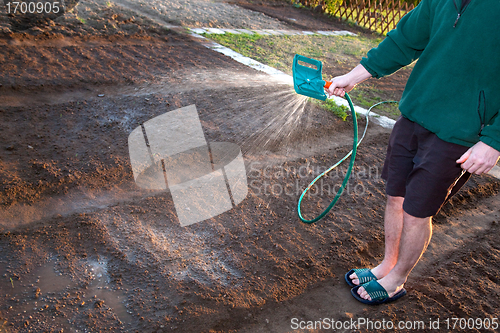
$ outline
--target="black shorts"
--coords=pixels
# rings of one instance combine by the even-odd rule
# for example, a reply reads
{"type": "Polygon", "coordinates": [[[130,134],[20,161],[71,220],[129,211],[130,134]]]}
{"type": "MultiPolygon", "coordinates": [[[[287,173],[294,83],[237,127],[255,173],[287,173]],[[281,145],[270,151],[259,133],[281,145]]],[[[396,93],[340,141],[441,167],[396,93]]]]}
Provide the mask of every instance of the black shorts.
{"type": "Polygon", "coordinates": [[[434,134],[418,124],[401,116],[396,123],[390,137],[386,158],[381,177],[386,180],[386,193],[391,196],[404,197],[403,210],[410,215],[421,218],[433,216],[439,211],[443,204],[457,192],[466,183],[470,176],[468,172],[463,173],[463,169],[455,162],[470,148],[463,146],[443,141],[434,134]]]}

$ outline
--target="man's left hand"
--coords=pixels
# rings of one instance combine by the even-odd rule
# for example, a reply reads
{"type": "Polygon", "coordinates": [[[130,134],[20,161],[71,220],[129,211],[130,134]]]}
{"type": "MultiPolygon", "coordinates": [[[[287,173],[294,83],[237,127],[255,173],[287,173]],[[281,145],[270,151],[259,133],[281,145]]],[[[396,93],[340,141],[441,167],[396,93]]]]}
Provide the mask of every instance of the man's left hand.
{"type": "Polygon", "coordinates": [[[460,164],[462,168],[470,173],[473,173],[479,175],[483,173],[488,172],[495,166],[500,156],[500,152],[497,150],[480,141],[465,152],[456,162],[460,164]]]}

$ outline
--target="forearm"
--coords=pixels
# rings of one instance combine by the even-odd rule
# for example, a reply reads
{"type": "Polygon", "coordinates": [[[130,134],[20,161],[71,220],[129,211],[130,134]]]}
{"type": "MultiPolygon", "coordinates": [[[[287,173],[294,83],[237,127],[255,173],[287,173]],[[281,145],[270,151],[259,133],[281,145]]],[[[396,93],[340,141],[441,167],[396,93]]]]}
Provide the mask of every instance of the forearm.
{"type": "Polygon", "coordinates": [[[359,64],[346,75],[351,75],[351,79],[354,83],[354,85],[356,85],[364,81],[372,76],[365,68],[363,65],[359,64]]]}
{"type": "Polygon", "coordinates": [[[328,91],[330,95],[343,96],[347,92],[348,92],[354,88],[354,86],[362,82],[371,77],[371,74],[360,64],[354,68],[348,73],[344,75],[336,77],[332,79],[332,83],[329,88],[328,91]]]}

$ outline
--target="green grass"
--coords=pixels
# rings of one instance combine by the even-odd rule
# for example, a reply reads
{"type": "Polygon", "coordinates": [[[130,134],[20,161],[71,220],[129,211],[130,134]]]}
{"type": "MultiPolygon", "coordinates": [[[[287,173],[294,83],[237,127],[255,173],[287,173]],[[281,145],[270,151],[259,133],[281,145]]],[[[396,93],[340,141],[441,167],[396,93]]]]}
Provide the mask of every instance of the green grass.
{"type": "MultiPolygon", "coordinates": [[[[352,36],[305,36],[301,35],[293,36],[285,36],[246,34],[205,34],[205,37],[212,39],[218,43],[230,48],[243,55],[251,58],[291,75],[293,58],[296,53],[322,61],[323,65],[323,75],[326,80],[335,76],[344,74],[357,65],[362,57],[372,48],[378,45],[385,37],[368,35],[352,36]]],[[[350,94],[353,102],[357,105],[367,108],[378,102],[386,100],[399,100],[400,96],[393,91],[386,91],[376,88],[377,82],[373,78],[357,86],[350,94]]],[[[396,104],[382,104],[374,112],[396,119],[400,114],[396,104]]]]}
{"type": "Polygon", "coordinates": [[[370,39],[365,37],[339,36],[279,36],[269,35],[269,36],[245,34],[206,34],[205,36],[244,55],[264,63],[291,74],[291,67],[294,54],[298,53],[313,58],[323,61],[325,64],[333,59],[337,62],[354,64],[358,62],[360,57],[364,55],[368,50],[377,45],[381,40],[381,38],[370,39]]]}
{"type": "Polygon", "coordinates": [[[346,120],[349,115],[347,112],[350,110],[347,106],[341,105],[337,105],[334,100],[330,99],[323,101],[315,99],[312,99],[314,103],[318,105],[324,109],[331,112],[344,121],[346,120]]]}
{"type": "MultiPolygon", "coordinates": [[[[375,104],[381,102],[388,101],[380,97],[384,92],[378,89],[372,88],[371,91],[367,90],[356,90],[356,104],[366,109],[368,109],[375,104]],[[371,96],[367,93],[370,92],[371,96]]],[[[382,104],[372,111],[379,114],[379,110],[383,110],[385,115],[391,118],[396,119],[400,114],[398,107],[398,103],[391,103],[387,104],[382,104]]]]}

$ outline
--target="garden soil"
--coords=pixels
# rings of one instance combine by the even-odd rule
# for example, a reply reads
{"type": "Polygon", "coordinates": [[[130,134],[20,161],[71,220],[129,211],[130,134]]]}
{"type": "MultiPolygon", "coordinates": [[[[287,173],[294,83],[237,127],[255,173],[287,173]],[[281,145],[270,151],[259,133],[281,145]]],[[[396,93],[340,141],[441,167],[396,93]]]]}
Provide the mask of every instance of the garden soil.
{"type": "MultiPolygon", "coordinates": [[[[317,174],[343,157],[353,147],[351,116],[345,122],[293,93],[292,87],[202,46],[195,37],[165,25],[240,27],[245,17],[257,17],[254,28],[296,28],[294,21],[309,29],[345,29],[340,23],[313,12],[276,2],[230,3],[199,0],[142,3],[81,1],[73,12],[41,26],[15,31],[4,14],[0,18],[0,332],[327,332],[314,321],[343,322],[339,331],[383,331],[382,322],[398,325],[426,325],[418,331],[448,331],[446,321],[453,326],[453,318],[480,318],[469,324],[470,331],[485,331],[478,326],[499,317],[500,299],[499,182],[490,176],[476,176],[435,216],[433,241],[405,285],[409,294],[395,303],[371,307],[354,301],[344,280],[344,273],[354,267],[372,267],[383,258],[384,183],[380,176],[390,131],[371,124],[357,155],[355,171],[338,203],[323,221],[306,225],[297,218],[296,205],[300,193],[317,174]],[[144,190],[135,185],[128,149],[128,135],[137,127],[158,115],[195,104],[207,142],[231,142],[241,147],[247,171],[248,195],[240,204],[225,213],[186,227],[181,226],[169,191],[144,190]],[[168,19],[168,5],[183,4],[187,14],[168,19]],[[362,317],[372,321],[372,326],[351,326],[362,317]],[[213,21],[216,13],[234,13],[213,21]],[[294,330],[302,320],[302,329],[294,330]]],[[[330,203],[347,168],[342,165],[306,198],[303,208],[306,217],[312,218],[330,203]]],[[[387,77],[382,85],[401,93],[402,79],[387,77]]]]}

